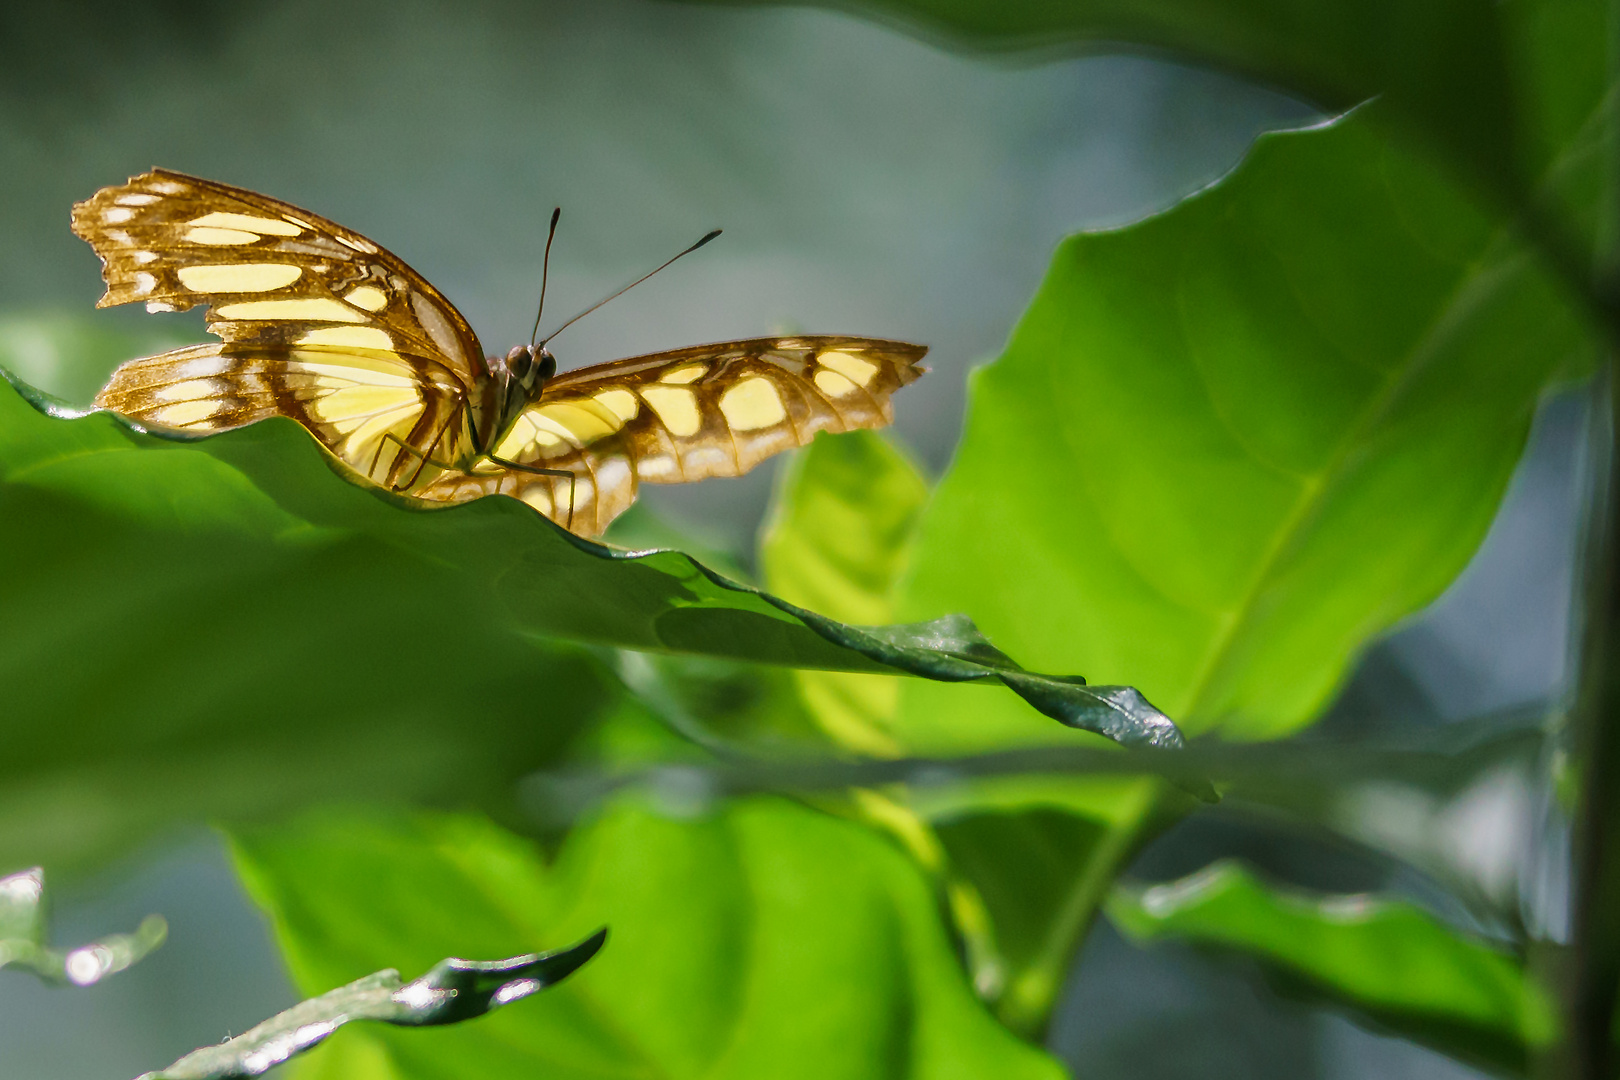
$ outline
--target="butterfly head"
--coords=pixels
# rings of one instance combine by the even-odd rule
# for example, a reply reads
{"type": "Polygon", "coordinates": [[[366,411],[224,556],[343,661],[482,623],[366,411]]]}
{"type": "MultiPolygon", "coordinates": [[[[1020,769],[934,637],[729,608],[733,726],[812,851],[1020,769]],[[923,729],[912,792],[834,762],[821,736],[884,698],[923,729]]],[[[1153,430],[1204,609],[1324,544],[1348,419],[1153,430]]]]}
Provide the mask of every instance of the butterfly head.
{"type": "Polygon", "coordinates": [[[552,353],[543,345],[513,346],[504,359],[506,397],[519,400],[526,405],[538,399],[543,391],[545,383],[555,376],[558,362],[552,353]]]}

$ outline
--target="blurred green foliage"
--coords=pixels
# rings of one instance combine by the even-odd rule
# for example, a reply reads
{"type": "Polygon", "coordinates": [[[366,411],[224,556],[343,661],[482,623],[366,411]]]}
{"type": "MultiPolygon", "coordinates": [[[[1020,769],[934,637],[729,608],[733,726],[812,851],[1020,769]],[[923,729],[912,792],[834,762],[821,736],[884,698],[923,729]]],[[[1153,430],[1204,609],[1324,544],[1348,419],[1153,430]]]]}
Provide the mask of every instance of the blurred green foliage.
{"type": "MultiPolygon", "coordinates": [[[[995,1024],[979,1007],[956,961],[926,881],[902,854],[866,830],[780,800],[739,802],[692,821],[673,821],[631,804],[614,805],[572,832],[550,865],[532,845],[475,817],[381,817],[329,812],[283,828],[237,834],[237,858],[247,884],[272,917],[296,981],[310,993],[386,961],[413,965],[438,951],[492,956],[572,939],[605,920],[613,933],[601,956],[562,987],[522,1009],[508,1009],[474,1026],[443,1032],[345,1031],[333,1040],[349,1056],[365,1041],[367,1066],[346,1064],[350,1080],[403,1076],[482,1077],[506,1075],[724,1077],[1060,1077],[1060,1067],[995,1024]]],[[[317,1054],[303,1077],[329,1074],[317,1054]]]]}

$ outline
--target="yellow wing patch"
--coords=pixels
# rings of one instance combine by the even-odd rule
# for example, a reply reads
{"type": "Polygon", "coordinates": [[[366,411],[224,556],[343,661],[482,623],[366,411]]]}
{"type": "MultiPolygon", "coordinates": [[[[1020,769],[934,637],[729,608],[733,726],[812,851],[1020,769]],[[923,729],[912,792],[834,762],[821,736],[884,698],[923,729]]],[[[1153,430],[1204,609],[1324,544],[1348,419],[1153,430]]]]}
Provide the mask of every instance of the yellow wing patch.
{"type": "Polygon", "coordinates": [[[701,430],[702,423],[694,391],[683,387],[652,385],[641,390],[640,395],[671,435],[682,437],[693,436],[701,430]]]}
{"type": "Polygon", "coordinates": [[[182,266],[175,273],[183,286],[193,292],[210,293],[260,292],[278,289],[290,284],[302,276],[303,267],[288,263],[242,263],[182,266]]]}
{"type": "Polygon", "coordinates": [[[780,393],[769,379],[759,376],[743,378],[719,397],[719,410],[734,432],[752,431],[777,425],[785,419],[787,415],[780,393]]]}

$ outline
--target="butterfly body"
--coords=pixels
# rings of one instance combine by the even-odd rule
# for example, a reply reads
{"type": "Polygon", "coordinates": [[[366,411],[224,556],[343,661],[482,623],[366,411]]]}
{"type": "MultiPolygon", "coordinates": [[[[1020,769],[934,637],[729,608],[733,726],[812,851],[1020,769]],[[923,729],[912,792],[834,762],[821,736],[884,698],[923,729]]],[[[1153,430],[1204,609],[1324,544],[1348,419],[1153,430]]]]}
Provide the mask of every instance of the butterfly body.
{"type": "Polygon", "coordinates": [[[486,357],[470,327],[450,303],[405,263],[365,238],[315,215],[254,192],[156,169],[75,205],[73,227],[101,255],[108,289],[100,306],[141,301],[156,312],[209,304],[208,329],[222,340],[128,361],[115,372],[95,403],[142,426],[191,433],[221,432],[279,414],[299,421],[344,466],[378,485],[428,501],[451,502],[508,493],[582,535],[596,535],[634,500],[640,482],[673,483],[740,474],[775,452],[808,442],[817,431],[881,426],[893,419],[889,394],[918,377],[925,348],[901,342],[839,336],[754,339],[679,349],[561,373],[545,346],[517,346],[504,356],[486,357]]]}

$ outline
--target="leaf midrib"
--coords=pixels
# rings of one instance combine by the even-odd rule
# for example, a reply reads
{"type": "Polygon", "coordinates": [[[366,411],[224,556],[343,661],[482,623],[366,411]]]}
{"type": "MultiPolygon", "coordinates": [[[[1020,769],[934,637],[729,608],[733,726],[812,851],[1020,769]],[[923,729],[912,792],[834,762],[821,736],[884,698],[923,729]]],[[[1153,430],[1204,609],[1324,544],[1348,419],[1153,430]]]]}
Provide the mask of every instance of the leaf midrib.
{"type": "MultiPolygon", "coordinates": [[[[1403,363],[1392,369],[1378,393],[1362,411],[1322,468],[1306,474],[1298,497],[1262,557],[1258,570],[1236,606],[1225,615],[1202,664],[1193,677],[1190,695],[1181,713],[1183,719],[1197,717],[1209,703],[1205,700],[1217,674],[1224,668],[1230,650],[1271,580],[1272,573],[1286,555],[1295,550],[1306,526],[1321,510],[1348,460],[1363,443],[1363,436],[1376,427],[1399,401],[1401,393],[1435,354],[1468,295],[1501,264],[1498,256],[1517,222],[1507,217],[1488,234],[1475,259],[1465,265],[1458,281],[1410,349],[1403,363]]],[[[1569,143],[1548,164],[1538,182],[1538,195],[1555,181],[1569,159],[1584,145],[1580,135],[1606,114],[1611,94],[1602,95],[1569,143]]]]}

